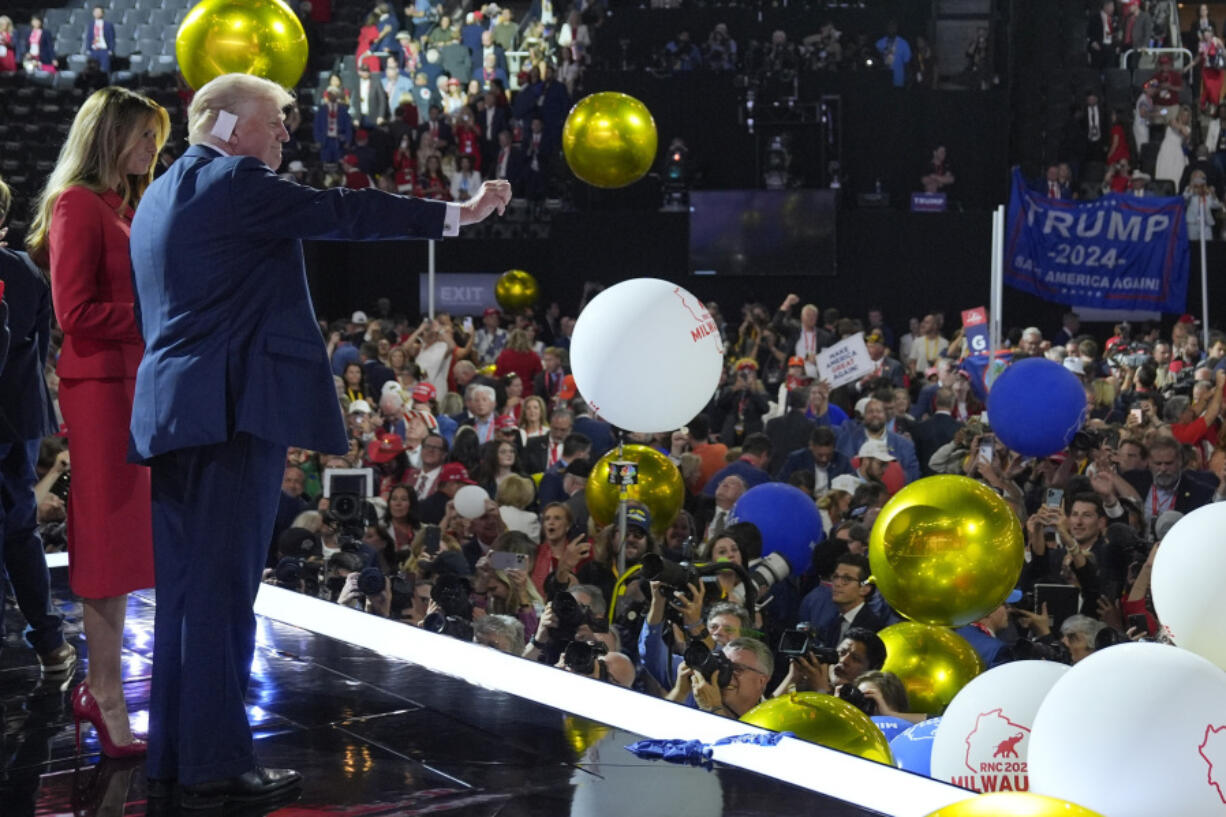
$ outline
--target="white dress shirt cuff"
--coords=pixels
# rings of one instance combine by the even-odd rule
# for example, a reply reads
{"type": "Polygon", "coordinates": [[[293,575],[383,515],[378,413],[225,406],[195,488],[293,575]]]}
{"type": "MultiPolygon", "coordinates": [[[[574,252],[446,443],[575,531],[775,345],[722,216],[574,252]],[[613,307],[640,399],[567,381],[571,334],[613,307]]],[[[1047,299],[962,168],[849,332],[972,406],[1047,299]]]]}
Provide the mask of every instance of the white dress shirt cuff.
{"type": "Polygon", "coordinates": [[[444,224],[442,232],[442,237],[456,237],[459,233],[460,223],[461,205],[456,203],[445,203],[445,208],[444,224]]]}

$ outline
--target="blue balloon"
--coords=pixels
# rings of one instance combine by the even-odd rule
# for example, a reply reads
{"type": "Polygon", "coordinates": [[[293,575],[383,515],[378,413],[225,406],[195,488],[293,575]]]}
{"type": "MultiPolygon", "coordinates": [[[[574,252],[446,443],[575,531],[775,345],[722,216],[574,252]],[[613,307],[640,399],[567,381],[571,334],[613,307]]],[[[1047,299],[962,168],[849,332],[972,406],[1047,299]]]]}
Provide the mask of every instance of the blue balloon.
{"type": "Polygon", "coordinates": [[[931,777],[931,756],[935,734],[942,719],[938,717],[926,720],[907,729],[890,741],[890,748],[898,768],[931,777]]]}
{"type": "Polygon", "coordinates": [[[996,380],[991,389],[988,400],[988,419],[993,432],[1009,448],[1025,456],[1046,457],[1065,449],[1086,419],[1087,408],[1085,388],[1077,376],[1060,364],[1043,358],[1027,358],[1012,364],[996,380]]]}
{"type": "Polygon", "coordinates": [[[891,741],[913,725],[911,722],[900,718],[887,716],[872,716],[871,720],[877,725],[888,741],[891,741]]]}
{"type": "Polygon", "coordinates": [[[794,576],[809,567],[812,549],[822,538],[822,521],[814,500],[798,488],[782,483],[772,482],[756,486],[747,491],[734,505],[731,515],[734,522],[752,522],[762,534],[764,556],[777,552],[786,559],[794,576]]]}

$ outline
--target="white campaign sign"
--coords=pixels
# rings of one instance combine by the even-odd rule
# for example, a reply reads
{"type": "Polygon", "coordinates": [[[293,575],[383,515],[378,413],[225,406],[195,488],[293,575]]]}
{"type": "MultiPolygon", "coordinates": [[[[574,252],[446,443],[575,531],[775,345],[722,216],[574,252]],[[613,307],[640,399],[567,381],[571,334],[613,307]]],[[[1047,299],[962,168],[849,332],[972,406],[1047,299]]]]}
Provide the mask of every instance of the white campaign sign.
{"type": "Polygon", "coordinates": [[[876,366],[869,356],[862,331],[818,353],[817,357],[818,377],[829,383],[832,389],[857,380],[873,372],[876,366]]]}

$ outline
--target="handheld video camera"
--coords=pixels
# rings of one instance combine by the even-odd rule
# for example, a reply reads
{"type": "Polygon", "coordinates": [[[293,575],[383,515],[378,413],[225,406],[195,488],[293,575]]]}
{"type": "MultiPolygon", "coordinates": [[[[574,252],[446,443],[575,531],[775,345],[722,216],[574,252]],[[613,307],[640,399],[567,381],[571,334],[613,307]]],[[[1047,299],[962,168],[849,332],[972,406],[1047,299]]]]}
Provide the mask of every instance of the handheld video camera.
{"type": "Polygon", "coordinates": [[[817,641],[808,622],[803,622],[796,627],[785,631],[781,635],[778,650],[779,654],[791,658],[795,658],[810,655],[821,664],[832,665],[838,663],[839,658],[836,650],[822,645],[817,641]]]}

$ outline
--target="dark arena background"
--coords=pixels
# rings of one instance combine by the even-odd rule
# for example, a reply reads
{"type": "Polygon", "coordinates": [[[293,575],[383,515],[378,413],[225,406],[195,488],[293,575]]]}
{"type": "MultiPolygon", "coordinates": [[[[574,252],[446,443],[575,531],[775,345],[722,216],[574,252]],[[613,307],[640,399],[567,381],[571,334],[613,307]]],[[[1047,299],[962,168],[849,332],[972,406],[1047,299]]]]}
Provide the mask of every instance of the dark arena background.
{"type": "MultiPolygon", "coordinates": [[[[715,815],[929,816],[1223,814],[1226,644],[1226,421],[1221,269],[1226,265],[1226,5],[1137,0],[480,0],[55,0],[8,0],[0,10],[0,368],[1,817],[276,813],[292,817],[715,815]],[[259,764],[301,773],[290,789],[202,796],[197,786],[151,774],[139,744],[110,745],[119,710],[90,652],[118,653],[122,696],[136,741],[149,734],[158,592],[90,599],[83,563],[123,572],[150,486],[84,516],[85,449],[104,421],[63,411],[83,379],[131,387],[133,371],[80,375],[126,332],[128,345],[165,304],[136,303],[141,269],[117,283],[90,259],[71,290],[56,258],[98,249],[90,225],[51,233],[51,258],[37,252],[39,207],[78,113],[92,95],[117,85],[155,101],[170,118],[150,179],[166,179],[188,148],[189,106],[205,80],[228,70],[269,75],[298,54],[306,63],[285,112],[280,179],[317,190],[319,209],[364,188],[473,207],[486,181],[510,184],[506,209],[439,240],[301,240],[306,284],[319,328],[307,356],[332,372],[349,451],[341,456],[290,447],[255,608],[255,649],[245,703],[259,764]],[[624,186],[585,182],[567,116],[583,100],[608,91],[633,97],[652,114],[656,148],[624,186]],[[608,313],[599,355],[583,351],[583,314],[633,279],[662,279],[691,317],[682,356],[653,300],[608,313]],[[1079,233],[1061,219],[1073,212],[1157,218],[1162,234],[1079,233]],[[646,406],[674,411],[664,428],[616,421],[646,406]],[[100,563],[76,557],[74,537],[106,538],[100,563]],[[276,36],[242,31],[264,15],[281,14],[276,36]],[[1032,793],[1021,800],[962,802],[997,791],[1032,793]],[[121,628],[90,636],[103,607],[121,628]],[[17,274],[44,294],[19,303],[17,274]]],[[[277,357],[231,343],[223,399],[233,401],[242,356],[277,357]]],[[[127,234],[132,218],[105,179],[88,180],[127,234]]],[[[270,415],[303,405],[310,390],[267,388],[270,415]]],[[[105,462],[124,466],[122,423],[105,462]]],[[[283,317],[278,308],[250,320],[253,333],[283,317]]]]}

